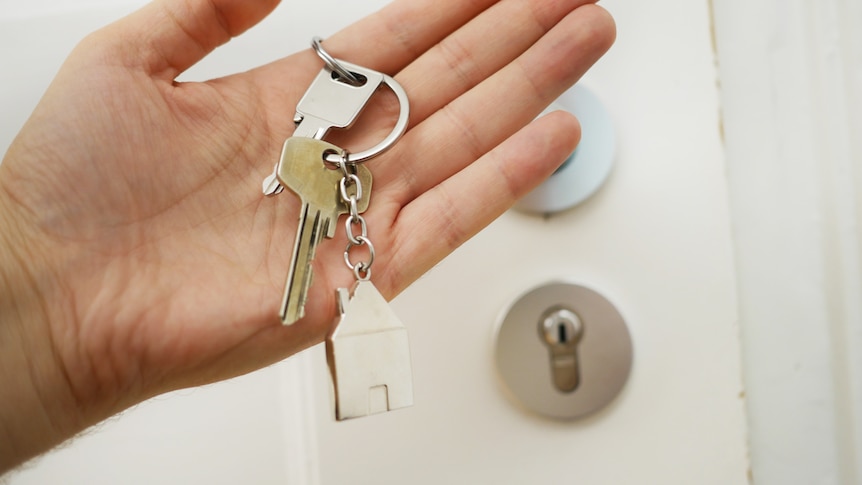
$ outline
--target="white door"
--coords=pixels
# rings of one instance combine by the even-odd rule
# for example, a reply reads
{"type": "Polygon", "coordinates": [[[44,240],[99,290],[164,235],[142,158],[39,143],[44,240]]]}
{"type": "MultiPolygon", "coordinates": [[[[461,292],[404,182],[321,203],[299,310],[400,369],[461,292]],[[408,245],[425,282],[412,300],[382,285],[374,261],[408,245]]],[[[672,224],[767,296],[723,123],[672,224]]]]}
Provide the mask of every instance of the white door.
{"type": "MultiPolygon", "coordinates": [[[[582,81],[602,99],[616,122],[618,141],[617,164],[605,188],[583,205],[548,219],[509,213],[468,243],[392,303],[409,330],[413,353],[415,404],[412,408],[344,423],[334,423],[329,412],[329,388],[321,349],[313,349],[271,368],[229,382],[163,396],[131,410],[11,477],[12,485],[44,483],[321,483],[325,484],[428,483],[744,484],[749,480],[736,287],[715,58],[708,1],[683,0],[605,0],[601,3],[617,18],[619,35],[615,47],[582,81]],[[567,423],[547,421],[515,408],[501,393],[492,361],[493,329],[500,312],[521,292],[554,278],[570,280],[598,290],[615,303],[628,322],[634,344],[634,365],[627,387],[608,408],[584,420],[567,423]]],[[[0,126],[0,146],[6,147],[53,72],[73,39],[128,8],[89,7],[76,13],[9,18],[0,25],[2,104],[10,107],[0,126]]],[[[250,67],[306,46],[312,34],[324,35],[383,4],[379,1],[347,2],[287,2],[260,27],[223,49],[189,75],[204,77],[250,67]]],[[[41,3],[69,9],[69,0],[41,3]]]]}
{"type": "Polygon", "coordinates": [[[739,351],[739,332],[715,59],[710,34],[708,2],[610,0],[601,2],[616,17],[619,35],[610,53],[582,81],[602,99],[615,119],[619,143],[618,163],[606,187],[584,205],[547,220],[510,212],[467,244],[396,300],[394,306],[411,332],[417,404],[411,409],[347,423],[333,423],[328,408],[324,357],[314,355],[318,457],[321,483],[524,484],[548,483],[621,484],[746,484],[748,470],[739,351]],[[523,412],[505,399],[496,378],[493,360],[493,328],[502,310],[529,287],[556,279],[568,279],[592,287],[614,302],[627,320],[634,342],[634,366],[628,385],[619,398],[600,414],[572,423],[550,422],[523,412]]]}

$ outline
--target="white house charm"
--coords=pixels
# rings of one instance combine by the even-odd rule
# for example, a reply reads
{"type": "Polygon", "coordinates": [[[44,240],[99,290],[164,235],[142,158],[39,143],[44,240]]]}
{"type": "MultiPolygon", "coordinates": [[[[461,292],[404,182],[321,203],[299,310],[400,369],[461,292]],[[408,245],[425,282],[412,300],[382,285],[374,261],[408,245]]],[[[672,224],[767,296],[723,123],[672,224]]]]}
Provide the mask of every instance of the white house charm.
{"type": "Polygon", "coordinates": [[[332,379],[335,398],[335,415],[339,421],[411,406],[413,402],[412,370],[407,330],[371,281],[359,281],[355,282],[351,292],[342,287],[337,290],[339,313],[338,321],[326,340],[327,361],[332,379]]]}

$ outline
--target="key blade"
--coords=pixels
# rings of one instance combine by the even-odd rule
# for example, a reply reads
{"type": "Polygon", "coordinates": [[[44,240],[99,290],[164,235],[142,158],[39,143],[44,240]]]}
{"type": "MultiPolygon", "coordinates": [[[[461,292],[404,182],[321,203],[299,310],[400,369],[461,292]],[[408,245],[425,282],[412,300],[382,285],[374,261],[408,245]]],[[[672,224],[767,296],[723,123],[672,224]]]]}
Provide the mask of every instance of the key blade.
{"type": "Polygon", "coordinates": [[[304,202],[301,208],[297,235],[296,236],[280,311],[281,320],[284,325],[291,325],[306,315],[304,309],[313,274],[312,264],[316,248],[325,230],[322,226],[323,220],[319,211],[312,208],[309,204],[304,202]]]}

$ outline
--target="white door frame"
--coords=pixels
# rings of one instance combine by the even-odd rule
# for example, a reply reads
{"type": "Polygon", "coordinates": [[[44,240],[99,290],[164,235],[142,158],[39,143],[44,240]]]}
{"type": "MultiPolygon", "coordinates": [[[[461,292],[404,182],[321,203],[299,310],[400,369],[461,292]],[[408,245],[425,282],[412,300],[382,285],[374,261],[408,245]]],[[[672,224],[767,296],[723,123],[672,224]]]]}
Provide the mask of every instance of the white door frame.
{"type": "Polygon", "coordinates": [[[862,119],[862,3],[851,0],[721,0],[713,3],[737,270],[754,483],[773,484],[850,484],[862,481],[862,300],[862,119]]]}

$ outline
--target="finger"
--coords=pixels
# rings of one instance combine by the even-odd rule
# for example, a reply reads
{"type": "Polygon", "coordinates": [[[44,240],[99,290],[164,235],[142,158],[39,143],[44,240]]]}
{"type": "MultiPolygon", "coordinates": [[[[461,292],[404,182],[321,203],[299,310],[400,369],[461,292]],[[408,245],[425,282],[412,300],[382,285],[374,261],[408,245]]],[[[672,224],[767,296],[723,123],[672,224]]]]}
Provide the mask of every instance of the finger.
{"type": "Polygon", "coordinates": [[[446,6],[439,0],[400,0],[389,4],[380,11],[355,23],[326,39],[325,46],[333,56],[360,65],[391,74],[396,73],[440,41],[499,0],[450,0],[446,6]]]}
{"type": "Polygon", "coordinates": [[[100,34],[110,39],[128,66],[143,68],[150,75],[172,80],[216,48],[259,22],[277,6],[280,0],[158,0],[150,3],[138,11],[103,30],[100,34]]]}
{"type": "Polygon", "coordinates": [[[519,0],[501,2],[488,9],[464,27],[437,44],[426,54],[398,74],[398,81],[409,88],[412,100],[411,107],[411,124],[419,123],[446,104],[474,87],[523,53],[573,10],[594,0],[564,1],[550,2],[546,0],[519,0]],[[509,19],[523,19],[514,23],[509,19]]]}
{"type": "MultiPolygon", "coordinates": [[[[440,0],[399,0],[388,5],[378,12],[362,19],[324,40],[324,48],[334,57],[375,70],[392,74],[396,73],[440,41],[499,0],[452,0],[447,7],[440,7],[440,0]]],[[[285,85],[307,85],[320,68],[320,61],[309,49],[296,56],[280,60],[247,73],[254,81],[264,96],[277,106],[288,106],[295,103],[296,94],[285,94],[285,85]]],[[[278,121],[272,122],[273,126],[281,125],[278,121]]]]}
{"type": "Polygon", "coordinates": [[[380,282],[383,288],[388,289],[387,298],[391,298],[509,208],[517,200],[551,174],[574,149],[580,137],[580,128],[574,117],[565,112],[555,112],[532,123],[486,155],[415,200],[401,210],[392,231],[394,238],[390,246],[393,252],[386,264],[385,281],[380,282]]]}
{"type": "Polygon", "coordinates": [[[404,204],[461,170],[465,166],[499,144],[533,119],[549,104],[573,84],[612,44],[615,33],[613,22],[607,12],[594,5],[584,5],[570,14],[524,54],[470,91],[444,107],[405,135],[405,139],[396,146],[394,156],[378,160],[379,186],[395,191],[394,198],[404,204]],[[402,164],[398,151],[408,149],[412,153],[422,153],[421,160],[434,160],[434,164],[424,163],[402,164]]]}
{"type": "MultiPolygon", "coordinates": [[[[481,13],[461,28],[436,44],[414,62],[398,73],[397,78],[409,93],[411,101],[409,126],[414,126],[514,60],[575,9],[594,0],[561,1],[533,0],[510,0],[497,3],[481,13]],[[524,19],[513,23],[508,19],[524,19]]],[[[361,123],[348,132],[334,133],[330,140],[334,143],[349,149],[380,138],[389,131],[394,114],[400,107],[395,102],[394,96],[377,96],[365,110],[363,120],[380,120],[384,123],[361,123]]]]}

